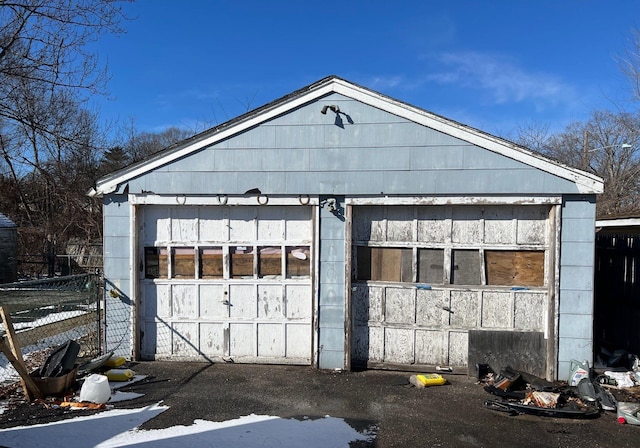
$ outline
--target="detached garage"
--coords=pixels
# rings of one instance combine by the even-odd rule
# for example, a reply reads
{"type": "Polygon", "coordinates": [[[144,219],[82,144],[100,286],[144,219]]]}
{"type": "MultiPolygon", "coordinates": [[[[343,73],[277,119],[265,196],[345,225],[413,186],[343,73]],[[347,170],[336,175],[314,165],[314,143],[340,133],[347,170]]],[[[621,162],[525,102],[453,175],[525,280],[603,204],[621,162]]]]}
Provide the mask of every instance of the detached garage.
{"type": "Polygon", "coordinates": [[[567,378],[571,359],[592,359],[593,284],[595,197],[604,188],[600,177],[558,164],[514,144],[425,111],[336,77],[329,77],[168,148],[150,158],[100,179],[92,193],[104,197],[104,266],[107,289],[107,348],[132,358],[302,364],[331,369],[370,368],[426,369],[445,364],[457,371],[473,371],[476,362],[495,361],[551,378],[567,378]],[[110,332],[116,322],[126,322],[127,334],[110,332]]]}

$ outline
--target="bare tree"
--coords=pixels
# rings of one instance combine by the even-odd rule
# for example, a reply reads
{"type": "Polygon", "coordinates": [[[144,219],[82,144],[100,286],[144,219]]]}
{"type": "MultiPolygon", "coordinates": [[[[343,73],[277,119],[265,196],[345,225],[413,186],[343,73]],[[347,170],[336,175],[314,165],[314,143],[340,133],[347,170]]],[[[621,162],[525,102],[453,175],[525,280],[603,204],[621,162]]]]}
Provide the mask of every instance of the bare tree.
{"type": "Polygon", "coordinates": [[[96,115],[87,110],[88,101],[93,95],[106,93],[107,67],[101,64],[96,54],[88,50],[88,44],[108,33],[121,33],[120,23],[124,18],[121,5],[127,0],[0,0],[0,177],[4,187],[0,193],[0,205],[18,202],[21,206],[11,207],[11,216],[23,227],[37,228],[39,232],[56,234],[59,241],[69,237],[98,238],[101,233],[99,208],[84,196],[96,178],[100,151],[103,146],[96,115]]]}
{"type": "Polygon", "coordinates": [[[640,133],[640,113],[634,113],[602,111],[594,111],[587,122],[576,122],[568,125],[564,131],[550,136],[538,150],[545,155],[567,165],[594,173],[604,179],[605,191],[598,199],[597,211],[600,216],[632,212],[640,209],[640,133]]]}
{"type": "Polygon", "coordinates": [[[640,29],[635,29],[632,33],[630,42],[624,53],[617,58],[621,70],[626,76],[630,84],[631,94],[636,100],[640,101],[640,29]]]}
{"type": "MultiPolygon", "coordinates": [[[[122,153],[118,155],[120,162],[117,168],[143,160],[149,156],[170,146],[178,142],[194,135],[195,131],[174,126],[170,127],[158,132],[139,131],[136,127],[135,121],[132,117],[124,128],[120,130],[121,135],[117,147],[122,153]]],[[[116,154],[105,154],[105,158],[102,162],[108,162],[108,156],[116,154]]]]}

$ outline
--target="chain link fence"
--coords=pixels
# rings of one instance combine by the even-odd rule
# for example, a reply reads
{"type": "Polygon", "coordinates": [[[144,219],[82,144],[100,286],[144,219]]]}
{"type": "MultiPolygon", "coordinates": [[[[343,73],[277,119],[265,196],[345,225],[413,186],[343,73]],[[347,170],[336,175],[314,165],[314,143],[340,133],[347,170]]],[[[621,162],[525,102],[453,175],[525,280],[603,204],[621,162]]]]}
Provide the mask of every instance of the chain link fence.
{"type": "MultiPolygon", "coordinates": [[[[16,334],[15,340],[20,348],[28,371],[39,368],[55,348],[71,340],[80,344],[78,363],[92,359],[100,355],[103,347],[103,283],[100,275],[90,274],[82,274],[6,284],[0,284],[0,305],[10,317],[16,334]]],[[[19,375],[4,355],[0,353],[0,385],[12,384],[19,380],[19,375]]],[[[0,334],[6,341],[7,333],[6,325],[1,325],[0,334]]]]}

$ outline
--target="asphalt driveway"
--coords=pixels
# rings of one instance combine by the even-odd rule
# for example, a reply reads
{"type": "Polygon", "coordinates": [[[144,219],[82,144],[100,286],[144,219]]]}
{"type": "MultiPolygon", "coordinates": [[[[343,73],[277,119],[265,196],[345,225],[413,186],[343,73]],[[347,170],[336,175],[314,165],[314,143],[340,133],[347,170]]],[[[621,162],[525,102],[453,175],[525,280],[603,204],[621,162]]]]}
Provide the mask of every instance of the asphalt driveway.
{"type": "Polygon", "coordinates": [[[178,425],[191,425],[195,419],[223,421],[251,414],[304,418],[318,418],[328,415],[344,419],[357,430],[373,430],[376,435],[371,447],[484,447],[507,446],[530,447],[637,447],[640,439],[640,426],[617,424],[615,412],[608,412],[595,419],[584,420],[523,415],[512,416],[506,413],[489,410],[484,405],[485,400],[492,398],[474,378],[462,375],[446,375],[449,384],[419,389],[409,385],[409,372],[385,371],[337,372],[294,366],[280,366],[162,362],[144,362],[131,367],[138,373],[149,375],[148,381],[132,386],[132,390],[146,394],[143,398],[133,401],[130,406],[138,406],[143,402],[151,404],[161,400],[171,408],[145,424],[144,429],[155,429],[178,425]]]}
{"type": "MultiPolygon", "coordinates": [[[[445,375],[449,384],[418,389],[408,384],[410,373],[393,371],[368,371],[354,372],[322,371],[307,367],[292,366],[163,362],[154,361],[128,364],[138,374],[147,375],[146,379],[120,389],[145,394],[139,399],[114,403],[117,408],[134,408],[161,402],[170,408],[144,424],[142,429],[157,429],[180,425],[191,425],[196,420],[224,421],[252,414],[311,419],[327,416],[342,418],[356,430],[372,432],[375,436],[371,442],[359,443],[355,446],[390,447],[488,447],[503,446],[534,447],[636,447],[640,438],[640,426],[617,424],[615,413],[607,412],[594,419],[572,419],[509,414],[487,409],[484,405],[485,400],[493,399],[474,378],[461,375],[445,375]]],[[[50,410],[37,410],[37,418],[24,414],[35,410],[33,405],[13,414],[2,415],[2,427],[42,422],[50,411],[51,418],[67,418],[50,410]]]]}

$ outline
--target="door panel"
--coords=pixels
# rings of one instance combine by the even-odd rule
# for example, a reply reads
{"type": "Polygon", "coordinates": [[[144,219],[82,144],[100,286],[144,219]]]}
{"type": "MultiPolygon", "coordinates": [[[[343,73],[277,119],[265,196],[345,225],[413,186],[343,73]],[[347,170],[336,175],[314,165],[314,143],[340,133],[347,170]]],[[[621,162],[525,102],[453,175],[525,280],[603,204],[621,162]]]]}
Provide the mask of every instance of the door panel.
{"type": "Polygon", "coordinates": [[[351,329],[351,361],[353,365],[367,365],[371,367],[394,367],[398,364],[424,366],[448,365],[454,367],[466,367],[468,359],[468,331],[478,329],[509,331],[549,331],[545,328],[549,302],[549,285],[553,284],[552,274],[545,270],[544,282],[522,288],[512,288],[532,268],[526,264],[510,266],[511,260],[523,259],[534,253],[545,262],[551,255],[549,240],[549,206],[479,205],[445,205],[441,206],[354,206],[352,210],[351,329]],[[501,253],[506,272],[515,278],[489,283],[485,254],[501,253]],[[377,253],[388,269],[402,275],[387,275],[384,270],[375,270],[377,253]],[[406,254],[402,261],[393,259],[394,251],[406,254]],[[519,256],[508,257],[513,252],[519,256]]]}
{"type": "Polygon", "coordinates": [[[228,206],[196,207],[145,206],[140,213],[144,231],[140,251],[143,263],[147,254],[165,253],[164,275],[154,274],[143,266],[140,275],[140,352],[143,359],[231,359],[235,362],[249,362],[311,364],[313,349],[313,304],[312,269],[313,265],[311,208],[303,206],[278,207],[228,206]],[[265,264],[261,267],[269,274],[261,276],[255,271],[260,265],[257,258],[262,248],[269,248],[269,253],[263,251],[265,264]],[[297,251],[291,264],[292,272],[287,276],[284,261],[293,248],[297,251]],[[234,277],[230,269],[236,261],[240,274],[234,277]],[[235,262],[230,255],[234,252],[239,255],[235,262]],[[180,273],[175,271],[179,262],[180,273]],[[182,257],[176,262],[176,254],[182,257]]]}

